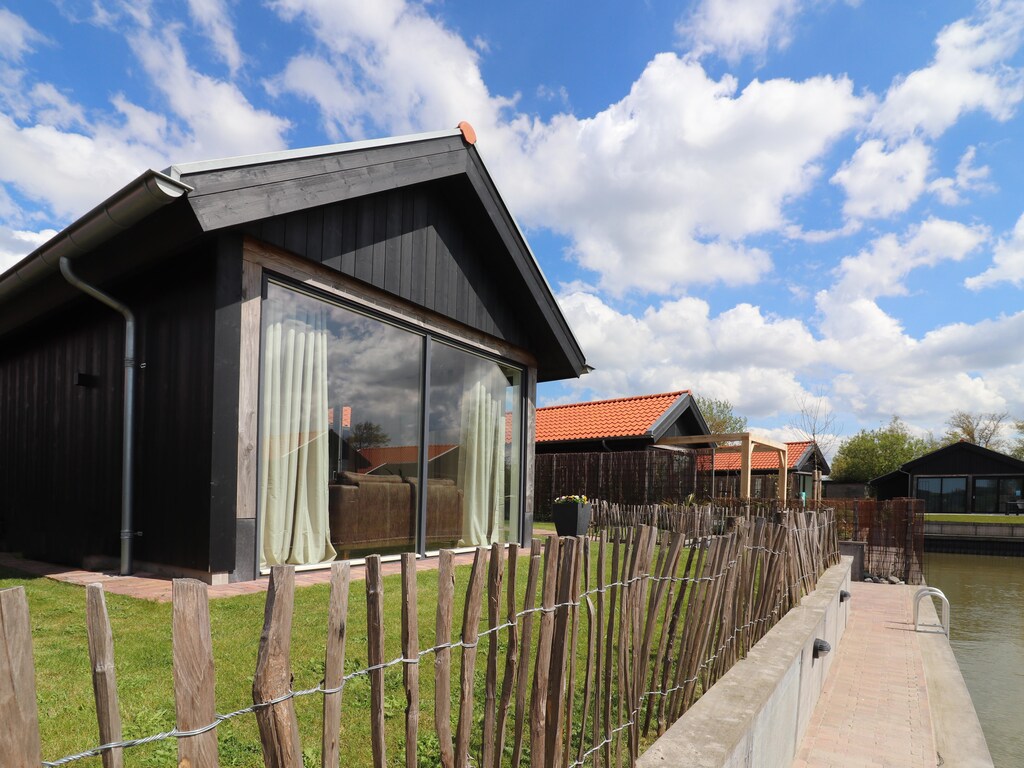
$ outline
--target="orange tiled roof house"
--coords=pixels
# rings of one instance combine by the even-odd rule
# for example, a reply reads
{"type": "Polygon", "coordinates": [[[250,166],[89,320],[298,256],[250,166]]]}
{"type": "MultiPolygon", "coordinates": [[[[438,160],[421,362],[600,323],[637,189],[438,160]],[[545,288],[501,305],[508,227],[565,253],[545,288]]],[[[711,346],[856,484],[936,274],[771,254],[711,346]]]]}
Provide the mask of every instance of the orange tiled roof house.
{"type": "MultiPolygon", "coordinates": [[[[788,457],[787,474],[788,490],[786,497],[799,501],[803,492],[808,500],[813,497],[813,476],[816,468],[825,476],[831,469],[817,444],[812,441],[786,442],[788,457]]],[[[754,452],[751,457],[751,498],[770,499],[777,497],[779,461],[776,452],[754,452]]],[[[741,456],[735,452],[715,452],[713,461],[715,497],[739,497],[741,456]]]]}
{"type": "Polygon", "coordinates": [[[709,429],[690,390],[670,392],[538,408],[536,412],[536,468],[535,472],[536,512],[540,519],[550,510],[550,501],[561,494],[578,493],[619,503],[636,504],[681,500],[697,490],[697,448],[654,449],[661,438],[708,435],[709,429]]]}

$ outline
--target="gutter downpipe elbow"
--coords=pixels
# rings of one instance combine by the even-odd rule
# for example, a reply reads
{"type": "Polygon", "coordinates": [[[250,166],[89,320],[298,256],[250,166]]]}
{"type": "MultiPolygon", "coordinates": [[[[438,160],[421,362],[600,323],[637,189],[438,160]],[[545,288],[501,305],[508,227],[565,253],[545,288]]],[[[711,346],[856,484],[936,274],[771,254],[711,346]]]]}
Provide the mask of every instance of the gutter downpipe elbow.
{"type": "Polygon", "coordinates": [[[61,256],[59,262],[61,274],[74,287],[118,312],[125,318],[123,421],[121,519],[120,544],[120,575],[131,575],[134,569],[133,554],[133,516],[134,424],[135,341],[136,320],[133,313],[126,305],[84,281],[72,272],[70,259],[66,256],[61,256]]]}

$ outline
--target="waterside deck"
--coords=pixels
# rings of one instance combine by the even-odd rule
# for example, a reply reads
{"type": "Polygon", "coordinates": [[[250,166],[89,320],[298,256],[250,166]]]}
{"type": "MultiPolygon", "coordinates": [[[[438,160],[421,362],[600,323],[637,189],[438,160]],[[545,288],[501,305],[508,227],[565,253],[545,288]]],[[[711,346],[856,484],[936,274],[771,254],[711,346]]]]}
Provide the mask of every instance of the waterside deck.
{"type": "MultiPolygon", "coordinates": [[[[852,601],[848,623],[823,689],[792,767],[797,768],[873,768],[880,766],[907,768],[945,766],[990,767],[993,763],[967,689],[945,636],[937,631],[913,631],[913,599],[918,587],[855,583],[851,584],[852,601]]],[[[933,606],[926,600],[921,607],[922,625],[939,624],[933,606]]]]}

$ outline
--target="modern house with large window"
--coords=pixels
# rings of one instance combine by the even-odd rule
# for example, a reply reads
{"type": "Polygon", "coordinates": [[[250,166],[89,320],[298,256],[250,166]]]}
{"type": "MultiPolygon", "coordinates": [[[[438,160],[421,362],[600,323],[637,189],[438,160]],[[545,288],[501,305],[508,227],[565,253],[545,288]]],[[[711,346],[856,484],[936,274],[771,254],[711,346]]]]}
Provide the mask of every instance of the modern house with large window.
{"type": "Polygon", "coordinates": [[[172,166],[160,173],[149,170],[0,276],[0,546],[28,557],[69,564],[187,574],[216,583],[254,578],[278,562],[310,567],[370,553],[431,552],[441,548],[525,541],[532,528],[536,382],[580,376],[585,358],[480,157],[470,126],[452,131],[172,166]]]}
{"type": "Polygon", "coordinates": [[[884,500],[901,497],[910,497],[924,500],[926,513],[962,514],[967,513],[1002,513],[1018,511],[1018,503],[1024,501],[1024,462],[1010,456],[962,440],[905,463],[892,473],[873,479],[871,483],[879,500],[884,500]]]}

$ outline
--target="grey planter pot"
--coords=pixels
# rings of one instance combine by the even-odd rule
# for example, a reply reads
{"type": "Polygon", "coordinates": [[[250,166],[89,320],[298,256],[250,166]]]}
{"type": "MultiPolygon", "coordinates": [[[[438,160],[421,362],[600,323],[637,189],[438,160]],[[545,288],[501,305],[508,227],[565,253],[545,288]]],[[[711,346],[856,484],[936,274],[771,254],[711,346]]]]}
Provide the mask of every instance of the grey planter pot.
{"type": "Polygon", "coordinates": [[[586,535],[590,524],[592,508],[591,503],[564,502],[552,504],[552,518],[555,524],[557,534],[561,537],[568,536],[581,536],[586,535]]]}

